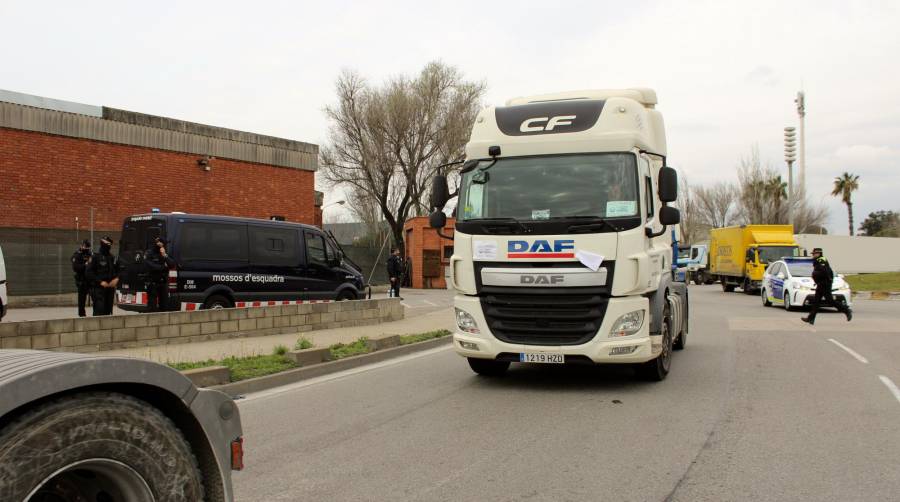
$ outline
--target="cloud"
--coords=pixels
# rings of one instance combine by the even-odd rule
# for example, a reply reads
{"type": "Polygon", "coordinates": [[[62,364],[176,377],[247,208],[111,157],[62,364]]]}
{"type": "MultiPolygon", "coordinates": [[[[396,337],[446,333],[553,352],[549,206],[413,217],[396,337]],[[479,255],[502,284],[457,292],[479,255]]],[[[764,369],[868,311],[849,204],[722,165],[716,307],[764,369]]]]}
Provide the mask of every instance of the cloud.
{"type": "Polygon", "coordinates": [[[775,72],[771,67],[764,65],[758,66],[744,76],[744,81],[751,84],[759,84],[767,86],[773,86],[779,83],[779,80],[775,72]]]}

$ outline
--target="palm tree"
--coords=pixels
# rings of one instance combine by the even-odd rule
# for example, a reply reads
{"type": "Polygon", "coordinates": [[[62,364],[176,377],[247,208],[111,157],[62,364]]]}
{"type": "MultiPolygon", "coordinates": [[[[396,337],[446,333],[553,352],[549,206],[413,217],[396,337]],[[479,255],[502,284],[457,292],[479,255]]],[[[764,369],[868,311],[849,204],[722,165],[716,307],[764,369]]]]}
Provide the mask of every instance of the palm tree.
{"type": "Polygon", "coordinates": [[[841,176],[834,179],[834,187],[831,195],[836,196],[841,196],[842,202],[846,204],[848,209],[849,225],[849,230],[850,236],[854,236],[854,231],[852,205],[851,196],[854,191],[858,190],[859,186],[859,176],[844,172],[841,176]]]}

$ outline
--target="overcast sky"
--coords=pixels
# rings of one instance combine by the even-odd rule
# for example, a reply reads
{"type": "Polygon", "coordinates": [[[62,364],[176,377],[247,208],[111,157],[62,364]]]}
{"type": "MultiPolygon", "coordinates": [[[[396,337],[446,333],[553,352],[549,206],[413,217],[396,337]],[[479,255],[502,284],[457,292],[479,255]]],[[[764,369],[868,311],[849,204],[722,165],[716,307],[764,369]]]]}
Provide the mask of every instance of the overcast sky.
{"type": "Polygon", "coordinates": [[[334,100],[333,81],[343,68],[356,69],[375,83],[391,75],[415,73],[436,58],[460,68],[468,78],[487,81],[486,104],[500,104],[509,97],[574,89],[643,86],[655,89],[667,124],[669,159],[695,184],[735,178],[735,166],[758,144],[764,161],[787,173],[782,158],[782,128],[798,123],[793,98],[801,86],[807,93],[807,188],[812,200],[826,204],[830,211],[829,231],[847,235],[847,210],[830,194],[831,180],[845,170],[860,175],[860,191],[854,196],[856,225],[875,209],[900,210],[900,11],[900,2],[769,2],[588,2],[361,2],[342,1],[320,2],[14,2],[0,0],[0,88],[95,105],[103,105],[322,144],[328,131],[322,108],[334,100]]]}

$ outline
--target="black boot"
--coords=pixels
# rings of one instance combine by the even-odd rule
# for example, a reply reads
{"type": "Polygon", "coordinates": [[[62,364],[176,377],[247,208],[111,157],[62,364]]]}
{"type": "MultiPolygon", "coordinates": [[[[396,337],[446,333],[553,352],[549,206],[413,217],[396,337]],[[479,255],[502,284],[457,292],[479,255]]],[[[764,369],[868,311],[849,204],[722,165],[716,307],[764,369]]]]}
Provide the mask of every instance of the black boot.
{"type": "Polygon", "coordinates": [[[852,311],[853,310],[848,307],[847,308],[845,311],[845,315],[848,322],[851,321],[853,316],[852,311]]]}
{"type": "Polygon", "coordinates": [[[802,317],[801,320],[802,321],[811,325],[814,325],[814,320],[809,318],[810,317],[802,317]]]}

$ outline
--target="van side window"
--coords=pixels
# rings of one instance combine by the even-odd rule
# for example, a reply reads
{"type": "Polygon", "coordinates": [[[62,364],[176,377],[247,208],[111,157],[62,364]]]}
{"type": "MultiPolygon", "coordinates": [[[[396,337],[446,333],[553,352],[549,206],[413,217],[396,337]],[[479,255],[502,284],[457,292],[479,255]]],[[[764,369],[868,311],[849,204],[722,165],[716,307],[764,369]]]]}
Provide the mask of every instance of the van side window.
{"type": "Polygon", "coordinates": [[[220,261],[244,261],[248,260],[247,245],[247,236],[246,227],[242,225],[212,223],[190,222],[184,224],[181,229],[180,246],[180,256],[184,261],[197,260],[220,261]]]}
{"type": "Polygon", "coordinates": [[[308,231],[305,236],[308,265],[313,265],[328,266],[328,258],[326,252],[325,242],[322,236],[308,231]]]}
{"type": "Polygon", "coordinates": [[[257,226],[250,225],[249,229],[251,262],[255,265],[290,266],[298,266],[300,262],[299,251],[297,243],[297,230],[291,229],[257,226]]]}

